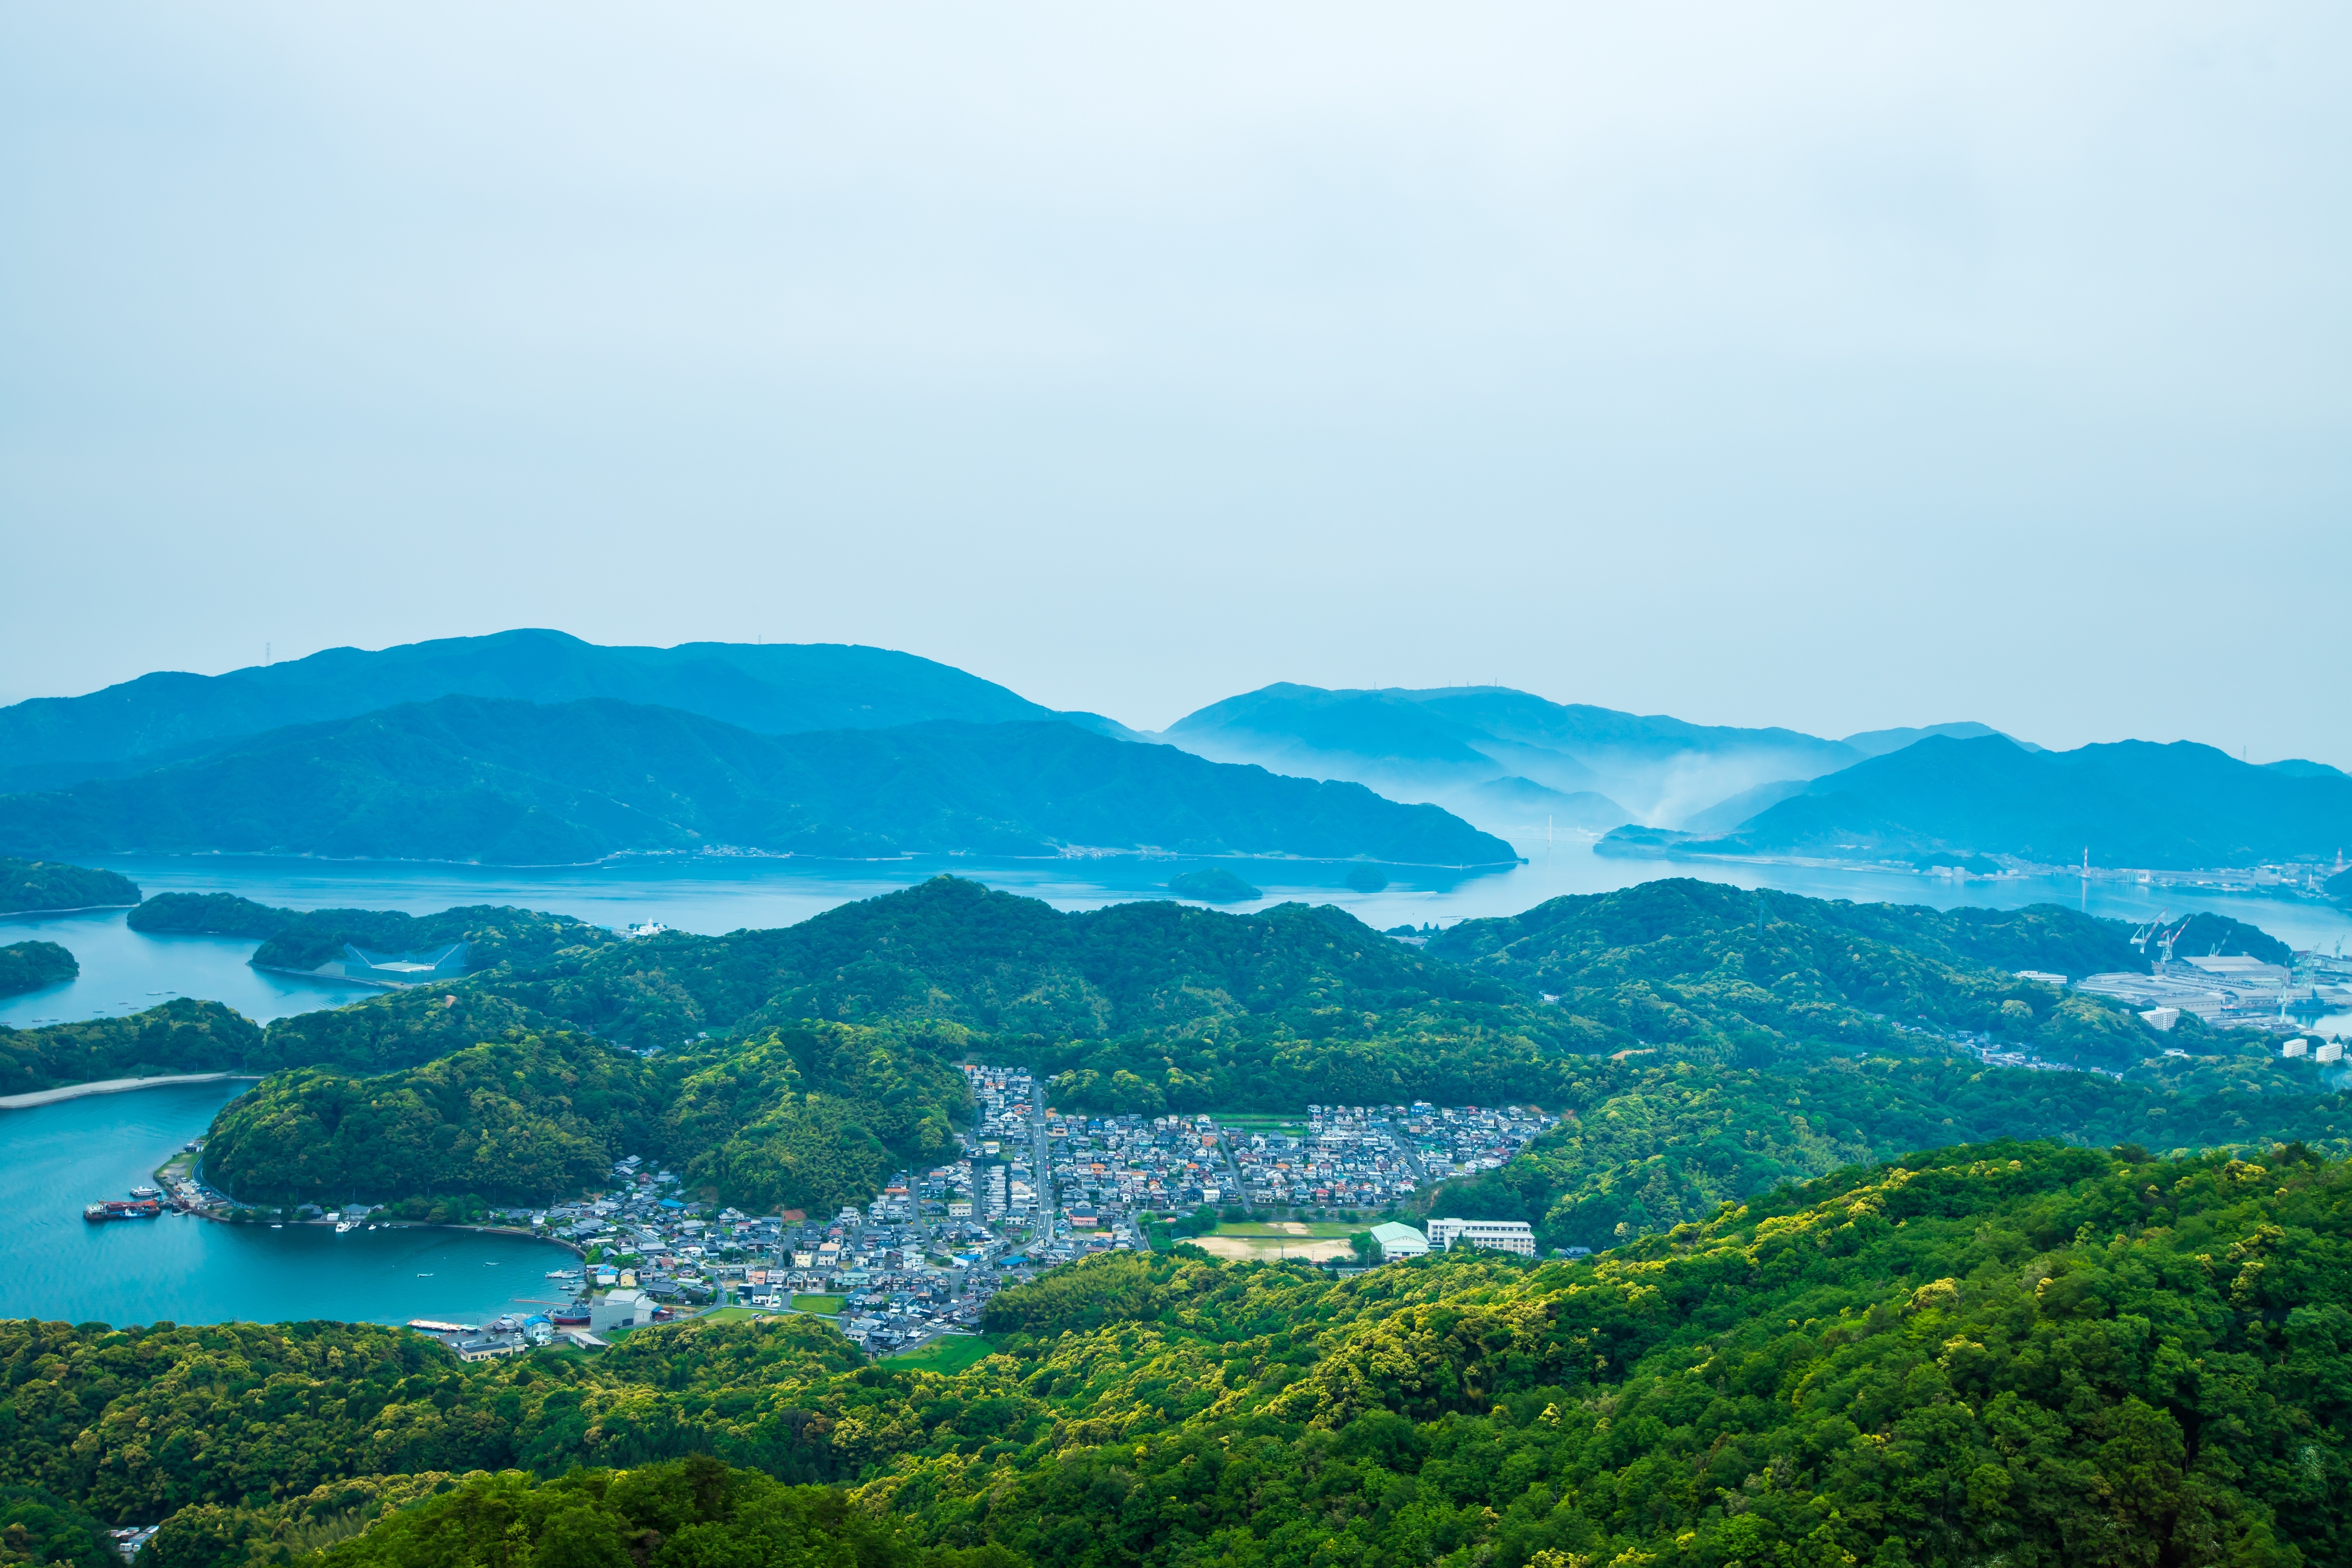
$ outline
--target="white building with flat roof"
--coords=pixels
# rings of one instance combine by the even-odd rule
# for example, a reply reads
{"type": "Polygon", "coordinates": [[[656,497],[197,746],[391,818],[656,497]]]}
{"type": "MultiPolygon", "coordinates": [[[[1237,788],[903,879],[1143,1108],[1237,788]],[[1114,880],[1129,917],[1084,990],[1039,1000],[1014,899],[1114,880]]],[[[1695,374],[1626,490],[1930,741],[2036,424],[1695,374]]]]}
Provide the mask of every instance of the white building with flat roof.
{"type": "Polygon", "coordinates": [[[1456,1246],[1491,1248],[1532,1258],[1536,1252],[1532,1228],[1527,1222],[1479,1220],[1454,1218],[1433,1218],[1428,1223],[1427,1244],[1433,1250],[1450,1250],[1456,1246]]]}

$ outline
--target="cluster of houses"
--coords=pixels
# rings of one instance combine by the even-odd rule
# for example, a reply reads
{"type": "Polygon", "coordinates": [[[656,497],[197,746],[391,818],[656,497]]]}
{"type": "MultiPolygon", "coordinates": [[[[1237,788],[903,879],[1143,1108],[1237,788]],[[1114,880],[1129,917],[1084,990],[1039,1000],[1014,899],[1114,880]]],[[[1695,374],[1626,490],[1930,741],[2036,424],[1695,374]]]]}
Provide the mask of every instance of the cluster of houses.
{"type": "MultiPolygon", "coordinates": [[[[1313,1105],[1302,1124],[1197,1116],[1092,1116],[1045,1110],[1034,1077],[1021,1068],[966,1065],[976,1116],[953,1163],[895,1173],[871,1202],[815,1221],[795,1210],[761,1217],[693,1203],[680,1193],[678,1177],[632,1155],[614,1163],[609,1191],[582,1201],[507,1215],[599,1259],[550,1276],[578,1299],[550,1315],[549,1330],[583,1344],[725,1298],[762,1310],[826,1310],[847,1336],[879,1354],[910,1348],[941,1333],[971,1331],[994,1292],[1087,1253],[1143,1246],[1142,1218],[1208,1206],[1319,1210],[1351,1216],[1393,1208],[1422,1184],[1500,1163],[1555,1121],[1530,1108],[1313,1105]]],[[[1436,1221],[1427,1235],[1410,1226],[1381,1226],[1387,1257],[1462,1243],[1532,1253],[1528,1227],[1448,1231],[1486,1222],[1436,1221]]],[[[464,1355],[498,1354],[530,1342],[520,1326],[494,1345],[471,1329],[448,1339],[464,1355]]]]}

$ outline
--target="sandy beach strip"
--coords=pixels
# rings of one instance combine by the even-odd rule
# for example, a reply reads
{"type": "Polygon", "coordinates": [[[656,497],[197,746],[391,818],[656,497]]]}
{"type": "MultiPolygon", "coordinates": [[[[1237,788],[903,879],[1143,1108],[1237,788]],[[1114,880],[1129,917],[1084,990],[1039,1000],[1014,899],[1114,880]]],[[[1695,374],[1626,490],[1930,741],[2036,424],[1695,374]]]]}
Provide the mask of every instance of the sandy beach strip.
{"type": "Polygon", "coordinates": [[[10,1096],[0,1096],[0,1110],[27,1109],[88,1096],[122,1092],[163,1086],[221,1081],[249,1077],[257,1082],[258,1076],[213,1072],[207,1073],[97,1080],[10,1096]]]}

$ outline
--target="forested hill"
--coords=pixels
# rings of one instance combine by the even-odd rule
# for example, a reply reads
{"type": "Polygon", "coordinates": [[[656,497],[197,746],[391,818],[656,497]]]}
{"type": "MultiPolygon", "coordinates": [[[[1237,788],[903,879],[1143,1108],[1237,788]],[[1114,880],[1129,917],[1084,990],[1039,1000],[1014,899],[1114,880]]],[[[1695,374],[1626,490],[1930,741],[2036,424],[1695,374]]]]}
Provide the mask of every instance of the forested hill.
{"type": "Polygon", "coordinates": [[[1422,955],[1335,910],[1292,904],[1239,916],[1160,900],[1073,914],[960,879],[936,878],[915,888],[838,908],[792,927],[709,938],[672,933],[474,977],[454,989],[457,1006],[412,993],[278,1021],[268,1051],[280,1063],[331,1062],[368,1069],[415,1064],[478,1039],[484,1026],[583,1030],[636,1048],[674,1047],[706,1032],[738,1037],[813,1018],[897,1026],[937,1021],[968,1029],[992,1052],[1072,1077],[1061,1088],[1066,1103],[1153,1110],[1417,1095],[1470,1103],[1535,1095],[1558,1082],[1559,1061],[1604,1038],[1576,1020],[1516,998],[1507,987],[1422,955]]]}
{"type": "Polygon", "coordinates": [[[992,1355],[953,1377],[862,1359],[833,1331],[805,1316],[643,1329],[593,1360],[559,1350],[467,1366],[422,1338],[372,1325],[0,1326],[0,1468],[110,1524],[161,1521],[155,1568],[400,1568],[462,1563],[581,1563],[654,1568],[834,1562],[909,1568],[927,1547],[992,1555],[927,1560],[926,1568],[1190,1568],[1207,1563],[1729,1568],[1729,1564],[2295,1568],[2344,1562],[2352,1509],[2352,1172],[2290,1145],[2248,1159],[2000,1142],[1842,1172],[1588,1261],[1535,1265],[1490,1254],[1427,1258],[1335,1281],[1305,1266],[1116,1254],[1056,1271],[992,1303],[992,1355]]]}
{"type": "Polygon", "coordinates": [[[668,648],[602,647],[555,631],[523,629],[481,637],[441,639],[377,650],[340,648],[216,677],[162,671],[80,697],[31,700],[0,709],[0,784],[10,790],[47,788],[137,771],[201,752],[228,740],[455,695],[548,703],[601,698],[678,709],[764,733],[892,726],[941,720],[983,722],[1051,719],[1052,711],[990,681],[914,655],[858,646],[696,643],[668,648]]]}
{"type": "Polygon", "coordinates": [[[454,697],[256,737],[195,761],[57,792],[0,797],[0,844],[38,853],[261,851],[523,864],[580,863],[624,852],[738,848],[856,858],[947,851],[1045,857],[1069,847],[1343,858],[1454,866],[1511,863],[1510,847],[1434,806],[1399,805],[1356,784],[1280,777],[1260,769],[1211,763],[1171,747],[1120,742],[1065,722],[939,723],[764,735],[676,710],[600,700],[546,705],[454,697]]]}
{"type": "Polygon", "coordinates": [[[115,872],[47,861],[0,858],[0,914],[138,904],[142,891],[135,883],[115,872]]]}
{"type": "Polygon", "coordinates": [[[1486,966],[1499,977],[1548,989],[1589,982],[1597,971],[1615,979],[1687,975],[1717,961],[1723,939],[1748,931],[1780,931],[1780,941],[1813,942],[1820,952],[1849,938],[1892,945],[1938,962],[2010,971],[2032,969],[2078,978],[2095,973],[2149,971],[2149,962],[2130,941],[2134,927],[2047,903],[2010,910],[1964,908],[1943,911],[1924,906],[1817,899],[1769,889],[1750,890],[1694,879],[1670,879],[1599,895],[1570,895],[1550,900],[1517,916],[1461,921],[1431,940],[1432,955],[1486,966]]]}
{"type": "Polygon", "coordinates": [[[2029,751],[2001,735],[1964,739],[1938,736],[1811,781],[1801,793],[1769,806],[1720,838],[1674,839],[1635,829],[1612,836],[1627,852],[1823,854],[1843,858],[1906,858],[1930,851],[2011,856],[2031,862],[2068,865],[2086,850],[2098,865],[2181,868],[2329,859],[2352,836],[2352,776],[2315,763],[2295,772],[2250,764],[2207,745],[2131,741],[2062,752],[2029,751]]]}

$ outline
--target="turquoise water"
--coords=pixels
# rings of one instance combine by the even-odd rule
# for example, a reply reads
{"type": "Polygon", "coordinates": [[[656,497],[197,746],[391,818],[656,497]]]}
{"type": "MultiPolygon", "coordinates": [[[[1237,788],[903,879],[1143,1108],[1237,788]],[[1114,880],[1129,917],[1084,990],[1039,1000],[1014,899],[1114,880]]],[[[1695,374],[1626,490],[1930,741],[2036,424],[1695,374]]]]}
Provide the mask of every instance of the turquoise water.
{"type": "Polygon", "coordinates": [[[422,1227],[335,1234],[330,1226],[234,1226],[183,1216],[91,1225],[80,1218],[85,1203],[125,1194],[183,1143],[203,1133],[216,1109],[247,1085],[216,1083],[150,1089],[0,1113],[0,1317],[112,1323],[269,1321],[316,1318],[394,1323],[418,1316],[478,1324],[509,1310],[537,1310],[552,1299],[543,1275],[573,1260],[564,1248],[527,1238],[422,1227]]]}

